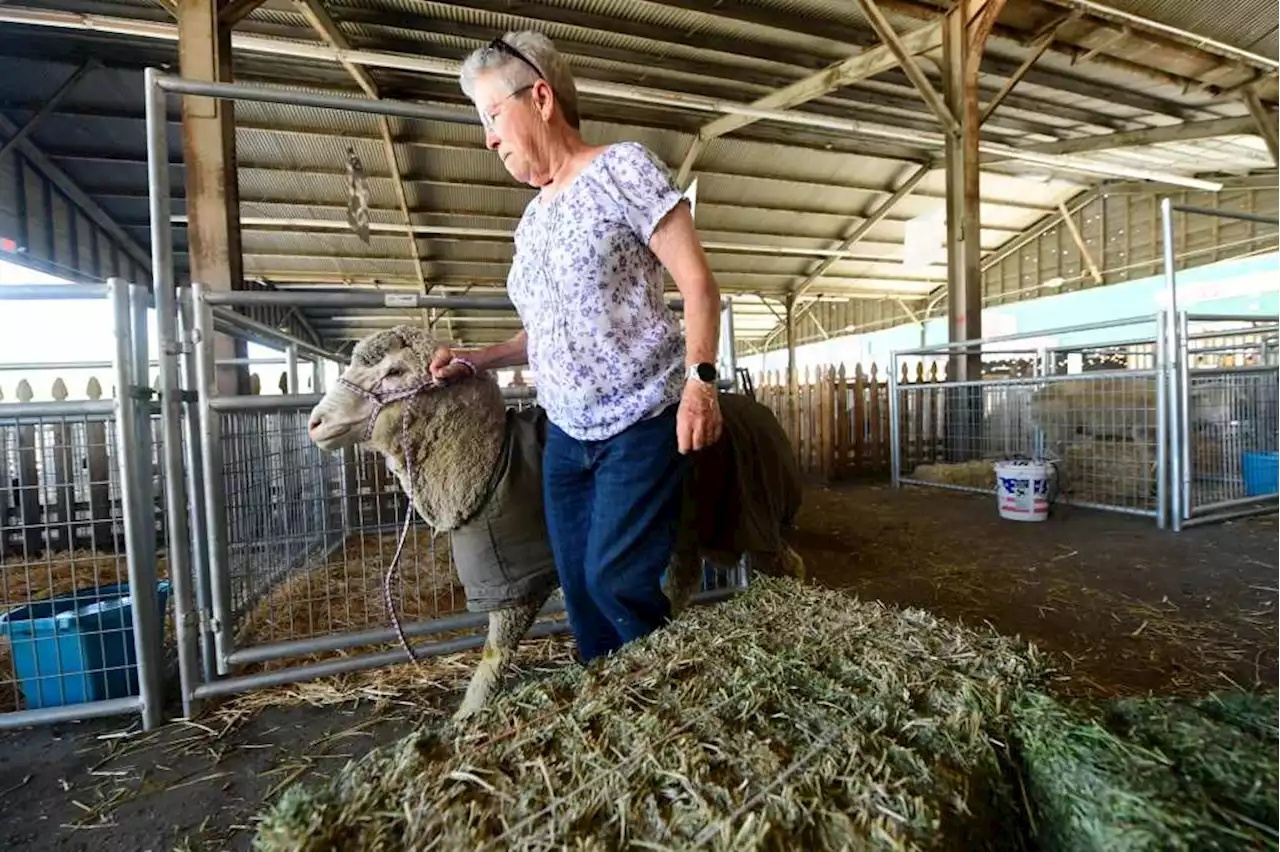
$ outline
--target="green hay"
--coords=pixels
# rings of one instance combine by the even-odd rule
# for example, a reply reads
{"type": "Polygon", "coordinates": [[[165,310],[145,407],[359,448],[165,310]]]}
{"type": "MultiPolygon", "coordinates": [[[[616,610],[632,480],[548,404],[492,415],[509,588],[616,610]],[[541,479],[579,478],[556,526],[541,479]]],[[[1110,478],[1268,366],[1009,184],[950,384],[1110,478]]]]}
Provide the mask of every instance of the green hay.
{"type": "Polygon", "coordinates": [[[991,632],[970,630],[915,610],[899,610],[784,580],[759,578],[750,591],[727,603],[690,612],[676,623],[587,670],[572,668],[504,693],[474,725],[433,727],[371,753],[319,788],[293,786],[265,815],[254,843],[257,850],[542,849],[1015,849],[1019,844],[1017,793],[1007,780],[1003,740],[1011,702],[1044,677],[1033,648],[991,632]]]}
{"type": "Polygon", "coordinates": [[[1015,708],[1014,743],[1020,758],[1040,847],[1052,850],[1198,850],[1275,848],[1277,781],[1276,738],[1277,697],[1239,695],[1191,703],[1170,699],[1127,699],[1104,706],[1099,713],[1058,704],[1046,696],[1028,696],[1015,708]]]}

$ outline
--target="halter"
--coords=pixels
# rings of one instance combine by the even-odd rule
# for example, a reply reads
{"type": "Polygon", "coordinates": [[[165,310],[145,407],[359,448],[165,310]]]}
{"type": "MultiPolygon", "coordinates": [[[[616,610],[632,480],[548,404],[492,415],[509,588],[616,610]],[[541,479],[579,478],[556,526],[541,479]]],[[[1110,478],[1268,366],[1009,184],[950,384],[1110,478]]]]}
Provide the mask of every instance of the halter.
{"type": "MultiPolygon", "coordinates": [[[[395,609],[392,585],[415,510],[411,489],[414,484],[412,462],[412,456],[409,450],[408,416],[401,416],[401,451],[405,461],[407,485],[405,491],[408,503],[405,521],[394,556],[384,578],[384,601],[402,647],[412,662],[420,665],[419,659],[408,641],[395,609]]],[[[336,383],[355,394],[375,404],[366,428],[364,442],[371,439],[379,416],[385,407],[394,403],[413,399],[424,393],[444,388],[448,383],[430,377],[408,387],[394,391],[380,392],[363,388],[340,376],[336,383]]],[[[464,358],[454,357],[450,363],[457,363],[467,367],[472,377],[477,375],[477,369],[472,362],[464,358]]]]}

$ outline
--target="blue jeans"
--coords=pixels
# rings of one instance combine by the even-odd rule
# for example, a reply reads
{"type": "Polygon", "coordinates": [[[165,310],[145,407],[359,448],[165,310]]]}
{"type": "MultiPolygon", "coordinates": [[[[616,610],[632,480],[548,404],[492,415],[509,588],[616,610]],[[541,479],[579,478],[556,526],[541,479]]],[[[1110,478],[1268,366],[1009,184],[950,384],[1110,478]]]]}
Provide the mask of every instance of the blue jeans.
{"type": "Polygon", "coordinates": [[[664,625],[670,618],[670,605],[660,585],[672,552],[680,510],[685,459],[678,451],[675,404],[657,416],[638,422],[617,435],[601,441],[577,441],[552,424],[548,424],[543,466],[545,511],[551,545],[563,591],[567,614],[584,664],[664,625]]]}

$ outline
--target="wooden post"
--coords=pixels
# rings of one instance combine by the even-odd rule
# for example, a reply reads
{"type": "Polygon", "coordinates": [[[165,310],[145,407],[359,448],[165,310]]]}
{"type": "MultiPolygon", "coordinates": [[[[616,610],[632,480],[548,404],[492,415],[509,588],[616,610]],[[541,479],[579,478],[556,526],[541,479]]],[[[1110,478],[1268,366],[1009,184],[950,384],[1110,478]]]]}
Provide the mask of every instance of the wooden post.
{"type": "MultiPolygon", "coordinates": [[[[10,508],[16,505],[16,500],[10,492],[13,479],[13,474],[9,467],[8,456],[8,428],[0,424],[0,559],[4,559],[9,554],[9,545],[7,529],[9,525],[9,516],[10,508]]],[[[4,401],[3,389],[0,387],[0,402],[4,401]]]]}
{"type": "Polygon", "coordinates": [[[882,428],[882,409],[880,399],[880,383],[878,379],[878,366],[874,361],[870,368],[868,418],[871,434],[871,448],[869,469],[877,471],[881,469],[884,451],[884,441],[885,433],[882,428]]]}
{"type": "Polygon", "coordinates": [[[829,365],[822,372],[819,419],[820,427],[823,477],[828,482],[834,481],[836,477],[835,449],[834,396],[835,373],[829,365]]]}
{"type": "MultiPolygon", "coordinates": [[[[91,523],[90,546],[96,553],[115,548],[110,490],[110,464],[108,454],[108,441],[106,421],[99,419],[90,419],[86,424],[86,451],[88,478],[89,517],[91,523]]],[[[86,389],[86,395],[91,400],[99,400],[102,395],[102,387],[96,378],[91,378],[86,389]]]]}
{"type": "Polygon", "coordinates": [[[854,453],[853,462],[856,469],[861,472],[867,468],[866,445],[866,384],[862,366],[860,362],[855,365],[855,375],[853,395],[853,415],[852,420],[854,453]]]}
{"type": "MultiPolygon", "coordinates": [[[[75,546],[74,537],[74,485],[70,460],[71,443],[66,421],[59,421],[50,425],[42,437],[49,441],[43,449],[43,457],[47,460],[52,458],[55,501],[54,505],[47,506],[45,511],[47,547],[50,552],[73,550],[75,546]]],[[[51,395],[55,401],[62,402],[68,398],[68,391],[64,381],[59,377],[53,384],[51,395]]]]}
{"type": "MultiPolygon", "coordinates": [[[[19,507],[19,524],[22,529],[23,548],[28,559],[43,550],[43,537],[41,527],[41,501],[37,452],[36,425],[20,425],[17,429],[17,469],[16,502],[19,507]]],[[[27,380],[22,380],[17,387],[17,398],[20,403],[29,403],[35,397],[27,380]]]]}
{"type": "Polygon", "coordinates": [[[835,450],[838,477],[843,477],[852,472],[849,455],[850,451],[850,440],[848,386],[845,365],[841,362],[836,373],[834,408],[834,416],[836,421],[835,450]]]}

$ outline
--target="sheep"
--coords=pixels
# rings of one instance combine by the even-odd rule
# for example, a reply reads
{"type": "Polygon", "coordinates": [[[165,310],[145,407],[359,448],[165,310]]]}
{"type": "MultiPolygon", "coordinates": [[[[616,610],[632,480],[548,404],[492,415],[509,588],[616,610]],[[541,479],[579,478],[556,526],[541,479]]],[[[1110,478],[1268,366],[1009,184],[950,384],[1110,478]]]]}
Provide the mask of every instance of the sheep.
{"type": "MultiPolygon", "coordinates": [[[[414,326],[401,326],[367,335],[353,350],[350,365],[311,411],[310,438],[321,451],[338,451],[355,444],[381,454],[420,517],[436,532],[450,532],[455,565],[466,592],[468,610],[488,613],[488,637],[455,719],[462,720],[480,711],[501,685],[519,644],[544,604],[560,588],[543,515],[541,460],[547,416],[537,405],[522,411],[507,411],[494,376],[483,374],[441,385],[432,381],[427,368],[439,344],[430,332],[414,326]]],[[[769,410],[740,394],[721,394],[725,437],[696,454],[684,484],[685,498],[677,541],[662,587],[677,618],[701,581],[703,558],[718,564],[735,564],[745,555],[751,569],[804,579],[804,563],[783,539],[800,506],[801,480],[788,440],[769,410]]]]}

